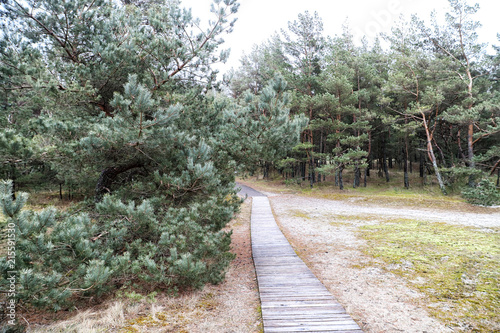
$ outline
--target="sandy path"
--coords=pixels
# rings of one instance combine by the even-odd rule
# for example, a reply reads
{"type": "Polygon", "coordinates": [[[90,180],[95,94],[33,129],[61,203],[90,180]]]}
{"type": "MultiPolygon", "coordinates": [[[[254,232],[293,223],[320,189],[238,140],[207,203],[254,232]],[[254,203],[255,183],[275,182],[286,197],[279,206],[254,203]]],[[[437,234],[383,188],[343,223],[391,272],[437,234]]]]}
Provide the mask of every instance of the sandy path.
{"type": "Polygon", "coordinates": [[[483,228],[500,227],[500,211],[493,208],[490,214],[482,213],[472,213],[427,209],[412,209],[374,206],[356,204],[355,199],[350,201],[341,201],[313,198],[291,195],[280,195],[264,192],[285,208],[293,209],[298,208],[307,210],[314,218],[315,210],[322,214],[351,215],[380,215],[388,217],[395,217],[422,220],[436,222],[444,222],[452,224],[458,224],[483,228]]]}

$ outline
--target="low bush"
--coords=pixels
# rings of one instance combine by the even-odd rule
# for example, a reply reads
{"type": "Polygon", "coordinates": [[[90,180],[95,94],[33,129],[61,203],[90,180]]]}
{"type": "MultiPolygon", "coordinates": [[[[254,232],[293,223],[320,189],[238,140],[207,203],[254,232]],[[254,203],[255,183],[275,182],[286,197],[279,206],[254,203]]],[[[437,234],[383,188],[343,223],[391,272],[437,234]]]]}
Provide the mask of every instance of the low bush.
{"type": "Polygon", "coordinates": [[[217,283],[223,280],[226,269],[233,257],[230,251],[230,233],[219,230],[226,224],[219,220],[232,216],[227,212],[235,210],[227,200],[226,212],[219,210],[206,209],[220,199],[208,199],[206,205],[165,209],[158,199],[153,198],[136,205],[133,201],[126,203],[107,195],[96,207],[96,213],[72,215],[50,208],[37,212],[23,209],[28,194],[18,193],[16,201],[12,197],[12,183],[3,181],[0,185],[0,204],[7,219],[5,226],[15,229],[15,259],[7,257],[0,258],[0,290],[8,290],[11,272],[16,272],[16,300],[25,306],[57,310],[71,308],[80,298],[95,299],[124,285],[139,287],[149,292],[159,289],[199,288],[208,283],[217,283]]]}
{"type": "Polygon", "coordinates": [[[491,206],[500,204],[500,191],[496,187],[494,183],[488,179],[484,178],[474,187],[467,188],[462,191],[462,195],[469,203],[474,205],[491,206]]]}

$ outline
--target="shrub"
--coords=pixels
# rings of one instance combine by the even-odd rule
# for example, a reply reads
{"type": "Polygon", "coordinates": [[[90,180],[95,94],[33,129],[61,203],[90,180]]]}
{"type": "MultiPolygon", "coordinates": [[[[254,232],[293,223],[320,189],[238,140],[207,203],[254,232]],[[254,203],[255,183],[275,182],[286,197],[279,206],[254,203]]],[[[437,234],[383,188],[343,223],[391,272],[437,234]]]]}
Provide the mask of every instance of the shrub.
{"type": "Polygon", "coordinates": [[[471,204],[476,205],[491,206],[495,205],[500,204],[500,193],[497,189],[494,183],[488,179],[484,178],[474,187],[470,187],[463,190],[461,195],[471,204]]]}
{"type": "Polygon", "coordinates": [[[165,209],[153,200],[144,200],[141,204],[125,203],[108,195],[97,205],[95,214],[66,215],[52,208],[37,212],[22,209],[27,198],[27,194],[17,194],[17,200],[12,199],[12,182],[2,182],[0,186],[0,203],[7,218],[7,225],[16,225],[16,252],[15,267],[5,258],[0,258],[0,290],[7,290],[9,271],[17,271],[16,299],[24,305],[55,310],[70,308],[80,298],[98,297],[131,282],[147,290],[164,289],[176,290],[187,287],[199,288],[208,283],[219,283],[224,277],[224,272],[234,255],[230,253],[230,233],[221,231],[222,224],[219,220],[216,227],[206,222],[216,218],[212,215],[220,213],[220,209],[211,214],[203,207],[165,209]],[[204,215],[203,225],[197,219],[201,211],[204,215]]]}

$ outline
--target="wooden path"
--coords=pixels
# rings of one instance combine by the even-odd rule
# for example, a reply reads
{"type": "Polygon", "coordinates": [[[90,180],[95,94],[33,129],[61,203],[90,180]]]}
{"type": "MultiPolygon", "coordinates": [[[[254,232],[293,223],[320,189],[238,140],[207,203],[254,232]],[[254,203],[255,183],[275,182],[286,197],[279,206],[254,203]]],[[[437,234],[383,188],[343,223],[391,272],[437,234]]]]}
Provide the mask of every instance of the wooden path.
{"type": "Polygon", "coordinates": [[[251,219],[251,231],[253,258],[256,270],[261,302],[264,329],[264,333],[283,332],[311,332],[362,333],[361,329],[345,311],[332,295],[314,275],[296,254],[278,227],[272,213],[268,198],[264,196],[253,196],[251,219]]]}

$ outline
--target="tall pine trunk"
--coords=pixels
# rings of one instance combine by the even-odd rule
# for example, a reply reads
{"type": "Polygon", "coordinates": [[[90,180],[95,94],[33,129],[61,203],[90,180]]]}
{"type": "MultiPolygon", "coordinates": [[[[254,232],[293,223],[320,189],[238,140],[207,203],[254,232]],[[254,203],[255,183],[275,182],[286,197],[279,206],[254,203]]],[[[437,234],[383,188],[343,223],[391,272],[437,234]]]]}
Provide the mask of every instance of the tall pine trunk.
{"type": "Polygon", "coordinates": [[[382,159],[383,159],[382,164],[384,175],[385,173],[386,182],[389,182],[390,180],[390,179],[387,162],[386,142],[384,139],[383,144],[383,155],[382,159]]]}
{"type": "Polygon", "coordinates": [[[408,167],[408,161],[407,146],[406,148],[403,152],[404,162],[403,160],[404,166],[403,164],[404,170],[404,187],[408,190],[410,186],[409,182],[408,167]]]}
{"type": "Polygon", "coordinates": [[[361,172],[359,166],[357,165],[355,166],[354,175],[353,188],[359,187],[360,185],[361,172]]]}
{"type": "Polygon", "coordinates": [[[432,163],[436,177],[438,181],[439,186],[443,194],[445,195],[447,194],[446,189],[439,170],[433,148],[432,143],[432,134],[430,133],[425,114],[422,112],[423,121],[424,127],[426,133],[427,141],[427,149],[428,155],[432,163]]]}
{"type": "MultiPolygon", "coordinates": [[[[474,125],[472,121],[470,121],[468,125],[468,133],[467,137],[468,149],[468,156],[469,168],[473,170],[475,169],[474,153],[473,146],[474,138],[473,140],[474,129],[474,125]]],[[[471,188],[475,186],[475,178],[473,174],[472,173],[469,177],[468,184],[471,188]]]]}
{"type": "Polygon", "coordinates": [[[406,134],[405,139],[405,146],[403,150],[403,156],[404,180],[404,187],[407,189],[409,189],[410,185],[409,180],[408,168],[409,160],[409,154],[408,150],[409,150],[408,136],[406,134]]]}
{"type": "Polygon", "coordinates": [[[338,179],[339,189],[342,190],[344,189],[343,178],[343,171],[344,167],[342,166],[341,166],[338,171],[338,179]]]}

